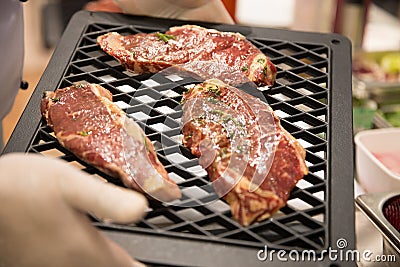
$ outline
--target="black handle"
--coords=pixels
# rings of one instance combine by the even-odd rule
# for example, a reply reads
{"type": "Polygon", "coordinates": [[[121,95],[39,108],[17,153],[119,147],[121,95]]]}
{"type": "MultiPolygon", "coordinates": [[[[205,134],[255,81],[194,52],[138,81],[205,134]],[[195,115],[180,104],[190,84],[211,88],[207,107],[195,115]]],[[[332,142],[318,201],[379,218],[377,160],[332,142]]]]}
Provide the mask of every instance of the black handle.
{"type": "Polygon", "coordinates": [[[20,89],[26,90],[27,88],[28,90],[29,84],[27,81],[23,80],[22,80],[20,84],[20,89]]]}

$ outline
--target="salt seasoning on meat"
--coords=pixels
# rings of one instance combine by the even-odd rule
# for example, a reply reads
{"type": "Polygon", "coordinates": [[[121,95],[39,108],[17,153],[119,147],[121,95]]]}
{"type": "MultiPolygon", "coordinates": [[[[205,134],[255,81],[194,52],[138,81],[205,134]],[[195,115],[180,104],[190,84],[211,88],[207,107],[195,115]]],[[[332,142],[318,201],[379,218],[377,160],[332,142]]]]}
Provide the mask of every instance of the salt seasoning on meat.
{"type": "Polygon", "coordinates": [[[138,124],[128,117],[117,105],[112,102],[112,94],[107,90],[99,85],[93,84],[77,84],[62,89],[58,89],[54,92],[45,92],[41,104],[41,112],[53,130],[58,141],[80,159],[95,167],[107,174],[120,179],[125,186],[147,194],[161,201],[172,201],[181,197],[181,193],[177,185],[168,178],[167,172],[157,157],[153,145],[138,124]]]}
{"type": "Polygon", "coordinates": [[[263,220],[271,216],[286,204],[292,190],[298,181],[308,173],[308,169],[305,163],[305,150],[280,124],[279,119],[268,105],[259,99],[231,86],[225,84],[218,80],[208,80],[191,88],[183,97],[183,144],[190,149],[193,154],[199,158],[199,162],[206,170],[217,193],[229,203],[233,217],[242,225],[246,226],[254,222],[263,220]]]}
{"type": "Polygon", "coordinates": [[[249,41],[240,33],[226,32],[221,32],[214,29],[208,29],[194,25],[184,25],[170,28],[166,33],[141,33],[125,36],[112,32],[102,35],[97,38],[97,42],[104,51],[118,60],[127,69],[140,74],[145,73],[155,73],[160,71],[169,67],[196,61],[215,62],[229,67],[244,74],[252,81],[260,86],[273,85],[275,80],[277,71],[275,66],[266,55],[261,52],[258,48],[249,41]]]}

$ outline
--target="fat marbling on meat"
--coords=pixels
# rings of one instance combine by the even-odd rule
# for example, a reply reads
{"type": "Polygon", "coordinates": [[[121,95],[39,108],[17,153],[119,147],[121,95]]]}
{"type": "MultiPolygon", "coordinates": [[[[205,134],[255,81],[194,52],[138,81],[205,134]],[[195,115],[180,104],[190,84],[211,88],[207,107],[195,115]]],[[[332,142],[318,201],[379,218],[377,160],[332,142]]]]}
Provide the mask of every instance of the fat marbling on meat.
{"type": "Polygon", "coordinates": [[[275,80],[277,71],[275,66],[270,59],[240,33],[226,32],[221,32],[214,29],[208,29],[194,25],[184,25],[170,28],[166,33],[140,33],[124,36],[116,32],[112,32],[102,35],[97,38],[97,42],[104,51],[115,58],[126,68],[139,74],[146,73],[155,73],[172,66],[181,65],[190,62],[200,61],[203,62],[218,62],[218,64],[228,66],[243,73],[253,82],[261,86],[273,84],[275,80]]]}
{"type": "Polygon", "coordinates": [[[83,161],[114,177],[120,178],[125,186],[147,194],[156,199],[163,201],[171,201],[181,197],[181,193],[177,185],[168,178],[167,172],[157,157],[153,145],[138,124],[128,117],[117,105],[112,102],[112,95],[108,90],[97,84],[78,84],[59,89],[54,92],[45,92],[41,104],[41,111],[43,116],[54,131],[55,136],[62,145],[83,161]]]}

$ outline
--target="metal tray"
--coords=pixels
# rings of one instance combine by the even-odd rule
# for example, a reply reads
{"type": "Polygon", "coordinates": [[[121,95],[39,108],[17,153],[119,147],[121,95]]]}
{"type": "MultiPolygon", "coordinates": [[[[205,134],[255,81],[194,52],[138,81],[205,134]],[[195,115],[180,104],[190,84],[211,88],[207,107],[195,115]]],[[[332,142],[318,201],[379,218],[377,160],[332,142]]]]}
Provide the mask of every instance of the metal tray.
{"type": "MultiPolygon", "coordinates": [[[[242,33],[273,61],[278,70],[276,83],[268,90],[261,91],[265,98],[281,119],[282,126],[302,143],[307,152],[306,157],[309,173],[293,190],[287,205],[273,218],[244,227],[232,219],[228,205],[220,199],[209,204],[185,207],[151,203],[152,209],[143,220],[136,224],[124,226],[93,221],[106,235],[120,243],[133,256],[149,264],[180,266],[269,266],[287,265],[292,266],[294,262],[280,262],[276,259],[267,263],[257,259],[257,253],[266,246],[270,249],[292,251],[312,250],[317,255],[329,248],[335,249],[337,240],[346,239],[349,249],[355,248],[354,225],[352,117],[351,94],[351,46],[349,41],[341,35],[299,32],[283,30],[149,18],[117,14],[80,11],[71,20],[6,147],[4,153],[19,151],[37,153],[61,158],[94,175],[98,175],[117,184],[121,183],[81,161],[60,145],[40,115],[40,102],[43,92],[67,86],[75,82],[84,81],[100,84],[111,91],[115,101],[122,106],[129,116],[135,118],[155,145],[159,157],[171,176],[183,187],[184,200],[190,202],[210,198],[215,194],[212,190],[200,191],[195,188],[207,184],[207,175],[201,172],[197,160],[179,141],[180,129],[179,119],[183,113],[180,109],[181,87],[177,86],[165,93],[165,85],[174,81],[155,81],[148,75],[134,75],[128,72],[96,45],[96,37],[110,31],[116,31],[122,34],[131,34],[142,32],[166,31],[169,27],[190,23],[223,31],[233,31],[242,33]]],[[[352,262],[334,262],[325,255],[321,261],[309,262],[297,262],[300,266],[354,266],[352,262]]]]}
{"type": "Polygon", "coordinates": [[[356,202],[356,206],[371,222],[377,230],[382,235],[383,239],[383,255],[391,255],[396,260],[386,262],[386,266],[391,267],[398,266],[398,261],[396,261],[400,256],[400,233],[391,224],[385,217],[383,210],[385,206],[392,198],[396,198],[400,195],[400,191],[394,191],[392,192],[388,192],[368,194],[357,197],[356,202]]]}

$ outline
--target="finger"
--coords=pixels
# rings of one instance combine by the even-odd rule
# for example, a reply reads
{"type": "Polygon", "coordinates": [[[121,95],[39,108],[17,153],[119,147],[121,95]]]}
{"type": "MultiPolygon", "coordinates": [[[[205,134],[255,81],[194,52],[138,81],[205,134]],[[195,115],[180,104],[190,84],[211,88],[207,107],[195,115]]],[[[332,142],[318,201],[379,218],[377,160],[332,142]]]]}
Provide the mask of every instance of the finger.
{"type": "MultiPolygon", "coordinates": [[[[148,208],[146,199],[143,195],[132,190],[120,187],[112,184],[106,183],[71,166],[61,159],[45,157],[35,154],[28,154],[17,153],[1,156],[0,165],[8,169],[12,169],[12,173],[16,177],[24,177],[28,169],[36,179],[38,186],[49,187],[53,191],[60,190],[52,193],[61,195],[69,205],[82,212],[88,212],[92,213],[97,217],[118,223],[130,223],[138,220],[142,218],[148,208]],[[19,175],[15,175],[18,171],[19,175]]],[[[7,182],[12,183],[18,182],[13,179],[2,179],[5,184],[7,182]]],[[[26,183],[26,181],[22,180],[20,182],[26,183]]]]}
{"type": "Polygon", "coordinates": [[[92,1],[87,3],[83,8],[84,9],[90,11],[94,11],[94,12],[98,11],[109,12],[115,12],[120,13],[123,11],[112,1],[114,0],[99,0],[97,1],[92,1]]]}
{"type": "Polygon", "coordinates": [[[202,6],[188,10],[178,18],[185,20],[196,20],[212,22],[231,24],[234,24],[234,21],[225,7],[222,1],[216,0],[212,0],[202,6]]]}
{"type": "MultiPolygon", "coordinates": [[[[62,262],[67,262],[68,263],[61,266],[65,266],[88,267],[88,266],[105,267],[115,266],[116,267],[140,267],[144,266],[135,260],[120,246],[112,240],[107,237],[104,232],[101,231],[92,225],[88,217],[71,209],[64,212],[70,215],[68,221],[63,220],[63,227],[58,228],[57,235],[54,239],[52,234],[52,240],[50,241],[64,240],[64,243],[55,247],[57,253],[61,253],[61,256],[53,255],[53,259],[63,259],[62,262]],[[72,260],[68,255],[75,255],[72,260]],[[65,231],[58,231],[64,227],[65,231]],[[68,250],[68,254],[64,252],[68,250]]],[[[45,265],[48,266],[56,266],[54,265],[45,265]]]]}
{"type": "Polygon", "coordinates": [[[65,199],[69,203],[75,208],[84,212],[88,212],[92,213],[97,217],[111,222],[122,223],[129,223],[137,221],[143,217],[148,207],[146,198],[141,194],[130,189],[123,188],[112,184],[103,182],[99,179],[77,170],[71,167],[63,172],[63,179],[59,179],[59,183],[60,189],[65,199]]]}
{"type": "Polygon", "coordinates": [[[82,212],[90,212],[101,218],[107,219],[114,222],[121,223],[128,223],[136,221],[142,218],[147,208],[147,201],[143,195],[132,190],[120,187],[103,181],[79,170],[69,165],[65,161],[54,158],[48,158],[36,155],[14,154],[5,158],[9,163],[18,162],[21,166],[21,162],[25,162],[22,166],[29,166],[30,170],[43,181],[43,186],[48,186],[48,184],[55,184],[55,190],[59,190],[59,194],[72,207],[82,212]]]}

